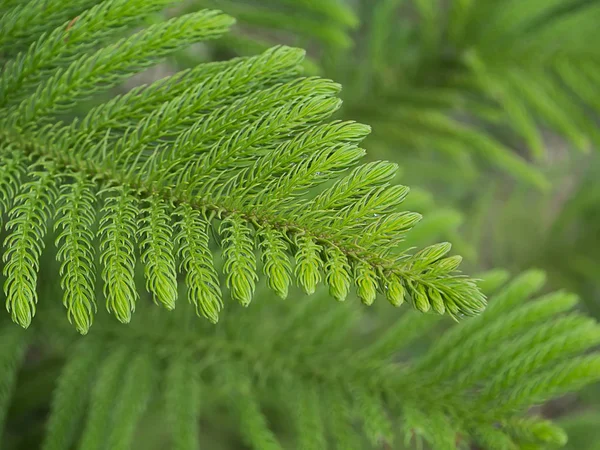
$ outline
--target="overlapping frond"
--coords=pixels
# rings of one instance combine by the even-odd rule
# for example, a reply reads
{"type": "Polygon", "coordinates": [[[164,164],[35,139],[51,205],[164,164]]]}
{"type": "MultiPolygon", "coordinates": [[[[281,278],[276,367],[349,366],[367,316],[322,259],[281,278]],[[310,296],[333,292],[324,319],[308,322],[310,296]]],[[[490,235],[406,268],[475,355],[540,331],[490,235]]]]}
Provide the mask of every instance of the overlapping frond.
{"type": "MultiPolygon", "coordinates": [[[[450,244],[430,245],[426,235],[434,229],[453,242],[462,217],[395,182],[398,166],[384,161],[361,163],[363,141],[372,130],[351,120],[329,120],[341,109],[340,85],[327,79],[301,76],[307,62],[301,49],[265,46],[252,26],[291,32],[310,44],[325,68],[351,86],[342,116],[364,119],[377,125],[370,142],[377,146],[422,150],[412,170],[444,153],[467,179],[475,173],[472,154],[539,188],[548,182],[535,165],[547,156],[541,130],[548,125],[584,151],[600,138],[588,111],[598,110],[598,64],[588,42],[597,32],[599,6],[589,1],[493,1],[389,0],[354,2],[366,26],[355,59],[341,60],[357,21],[349,6],[335,0],[189,1],[169,13],[170,19],[147,25],[170,0],[28,0],[0,0],[0,232],[3,237],[3,288],[0,295],[14,321],[27,328],[37,311],[46,315],[27,336],[37,344],[27,356],[24,330],[8,324],[0,328],[0,431],[6,423],[8,447],[93,450],[146,447],[136,431],[144,429],[159,446],[183,450],[212,447],[213,436],[226,434],[232,448],[374,449],[385,447],[459,449],[470,447],[508,450],[564,445],[567,434],[554,423],[532,413],[531,407],[600,379],[600,328],[594,320],[575,310],[576,298],[561,291],[525,301],[543,287],[543,273],[527,272],[495,295],[484,313],[485,294],[504,282],[507,274],[495,272],[479,284],[457,272],[462,257],[450,254],[450,244]],[[181,58],[190,44],[222,36],[235,21],[221,11],[195,9],[199,4],[235,15],[241,25],[214,47],[259,55],[202,64],[126,91],[124,81],[172,55],[181,58]],[[54,392],[28,419],[28,436],[11,433],[20,423],[18,400],[29,407],[37,385],[56,380],[54,392]],[[416,311],[401,311],[400,319],[357,308],[374,303],[380,294],[396,307],[408,302],[416,311]],[[432,345],[429,333],[436,330],[444,313],[455,319],[479,315],[448,327],[432,345]],[[314,297],[297,302],[274,302],[275,297],[300,296],[296,285],[314,297]],[[326,297],[355,300],[344,305],[325,301],[326,297]],[[558,35],[565,36],[560,49],[548,44],[558,35]],[[15,382],[22,366],[26,382],[15,382]],[[5,420],[10,406],[17,414],[5,420]],[[213,326],[224,313],[229,319],[213,326]]],[[[439,179],[451,172],[445,166],[427,173],[439,179]]]]}
{"type": "MultiPolygon", "coordinates": [[[[324,49],[324,53],[333,54],[352,45],[352,32],[359,24],[358,13],[344,0],[282,0],[274,1],[254,0],[242,2],[227,0],[195,0],[190,4],[195,8],[201,7],[219,9],[235,17],[241,26],[216,44],[218,48],[239,54],[253,54],[263,51],[276,43],[291,43],[304,42],[306,46],[317,44],[324,49]]],[[[318,63],[311,61],[304,64],[311,71],[318,71],[318,63]]]]}
{"type": "MultiPolygon", "coordinates": [[[[600,342],[600,327],[594,320],[575,310],[576,299],[562,291],[527,300],[544,286],[544,274],[534,270],[518,277],[490,298],[490,308],[477,317],[451,326],[421,354],[415,355],[414,347],[424,346],[432,330],[440,325],[440,319],[410,311],[387,327],[370,315],[379,325],[367,332],[355,326],[355,319],[362,317],[356,303],[338,305],[322,302],[319,297],[327,295],[326,288],[303,304],[262,304],[243,312],[234,311],[219,326],[219,331],[205,338],[214,328],[207,322],[194,320],[183,306],[171,314],[159,314],[151,301],[140,306],[136,319],[127,327],[120,327],[102,313],[88,337],[78,337],[67,324],[42,323],[43,337],[58,336],[76,346],[58,381],[50,423],[59,424],[46,435],[48,449],[68,448],[74,424],[88,413],[79,449],[90,450],[112,441],[112,448],[127,448],[132,428],[139,424],[148,401],[157,402],[151,413],[161,416],[163,440],[182,450],[207,443],[221,411],[226,412],[241,442],[255,449],[304,448],[376,449],[384,446],[410,448],[460,449],[470,445],[502,450],[536,446],[540,448],[565,444],[566,436],[558,425],[528,412],[532,406],[575,390],[600,378],[598,353],[594,350],[600,342]],[[89,366],[100,351],[103,363],[89,366]],[[54,446],[59,436],[65,436],[64,446],[54,446]],[[93,390],[85,389],[93,381],[93,390]]],[[[485,276],[487,293],[506,276],[495,272],[485,276]]],[[[266,283],[256,288],[264,295],[269,293],[266,283]]],[[[61,306],[45,305],[49,314],[61,306]]]]}
{"type": "Polygon", "coordinates": [[[60,0],[23,2],[2,16],[0,26],[3,31],[0,43],[0,53],[5,57],[14,56],[4,67],[5,75],[0,82],[0,105],[13,104],[23,99],[29,90],[33,88],[46,77],[53,75],[54,70],[66,68],[87,52],[92,52],[97,46],[106,42],[118,32],[142,21],[144,17],[172,2],[172,0],[116,0],[99,3],[93,0],[77,0],[66,3],[60,0]]]}
{"type": "MultiPolygon", "coordinates": [[[[57,113],[70,110],[75,102],[89,97],[93,94],[116,85],[128,77],[154,64],[165,56],[177,49],[199,40],[217,37],[225,32],[233,22],[231,18],[218,12],[200,11],[151,26],[131,36],[122,39],[90,54],[81,56],[62,70],[58,70],[39,84],[34,94],[21,101],[16,108],[8,113],[5,126],[16,126],[22,128],[32,127],[34,122],[39,126],[41,121],[47,120],[57,113]]],[[[48,45],[43,35],[38,48],[32,46],[25,55],[24,61],[12,63],[13,70],[3,75],[3,79],[8,80],[5,89],[9,96],[24,92],[20,85],[14,86],[11,82],[29,78],[23,68],[31,65],[56,64],[55,54],[44,47],[48,45]]]]}
{"type": "Polygon", "coordinates": [[[13,151],[11,146],[5,146],[0,156],[0,162],[3,168],[0,174],[0,197],[1,219],[8,212],[18,191],[21,178],[26,168],[26,158],[22,153],[13,151]]]}
{"type": "MultiPolygon", "coordinates": [[[[49,222],[54,218],[64,304],[70,320],[82,334],[90,328],[95,312],[96,262],[108,308],[120,322],[130,322],[139,295],[135,274],[138,266],[143,266],[146,288],[157,302],[172,310],[176,305],[178,272],[184,272],[189,299],[199,313],[215,323],[223,306],[220,284],[228,288],[233,299],[248,306],[262,271],[275,293],[285,298],[294,278],[310,294],[323,279],[332,297],[343,301],[355,287],[364,304],[372,304],[378,292],[386,295],[395,306],[410,301],[417,309],[456,317],[476,315],[486,302],[472,280],[457,273],[458,258],[446,256],[451,247],[444,243],[411,255],[399,246],[406,234],[421,217],[400,209],[409,189],[393,184],[397,166],[383,161],[358,165],[365,152],[359,145],[371,129],[350,121],[326,121],[340,108],[339,85],[326,79],[298,77],[303,51],[286,47],[272,48],[258,56],[204,64],[121,94],[78,118],[74,107],[191,43],[220,36],[234,21],[219,11],[202,10],[178,16],[122,37],[123,32],[167,1],[143,3],[108,0],[51,29],[7,63],[2,74],[0,112],[0,205],[8,216],[4,263],[6,302],[15,322],[28,327],[37,304],[36,277],[49,222]],[[218,245],[223,250],[225,282],[221,284],[212,259],[218,245]]],[[[35,0],[28,6],[17,7],[10,14],[26,18],[41,6],[35,0]]]]}
{"type": "MultiPolygon", "coordinates": [[[[600,110],[600,93],[597,88],[600,55],[591,43],[597,41],[600,7],[594,1],[515,1],[499,3],[493,0],[470,1],[458,0],[360,0],[349,4],[360,19],[360,32],[351,36],[355,41],[353,48],[332,56],[322,43],[323,55],[318,61],[324,68],[323,73],[342,81],[346,89],[344,115],[372,124],[375,130],[369,141],[389,152],[402,151],[413,169],[421,167],[436,180],[460,170],[470,182],[476,178],[478,166],[484,163],[530,185],[543,189],[551,187],[544,169],[550,159],[546,130],[551,130],[582,151],[598,146],[600,136],[595,118],[600,110]],[[456,170],[439,169],[435,163],[441,158],[456,170]],[[560,44],[556,44],[556,36],[561,36],[560,44]]],[[[264,14],[243,14],[244,21],[254,26],[269,27],[262,19],[264,14]]],[[[285,8],[288,0],[256,0],[264,9],[285,8]]],[[[295,23],[279,20],[277,26],[292,34],[302,36],[295,23]]],[[[328,16],[322,20],[334,30],[339,19],[328,16]]],[[[319,35],[319,27],[313,27],[313,38],[319,35]]],[[[252,33],[246,33],[243,38],[253,39],[252,33]]]]}

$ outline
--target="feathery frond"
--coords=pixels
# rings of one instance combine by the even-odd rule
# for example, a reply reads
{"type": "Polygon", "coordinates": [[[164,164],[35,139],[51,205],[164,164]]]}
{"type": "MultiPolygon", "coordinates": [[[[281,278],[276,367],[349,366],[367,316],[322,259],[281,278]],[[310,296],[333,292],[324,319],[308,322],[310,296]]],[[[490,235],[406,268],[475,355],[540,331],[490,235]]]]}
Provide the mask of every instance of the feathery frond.
{"type": "Polygon", "coordinates": [[[144,264],[147,290],[152,293],[155,301],[162,304],[169,310],[173,310],[178,296],[177,287],[177,272],[173,241],[174,237],[169,212],[169,206],[156,195],[147,199],[147,204],[142,212],[142,218],[140,222],[140,249],[142,249],[141,262],[144,264]]]}
{"type": "MultiPolygon", "coordinates": [[[[246,306],[251,302],[261,268],[271,289],[285,298],[294,278],[310,294],[322,278],[336,300],[344,300],[355,286],[363,303],[372,304],[378,292],[386,294],[393,304],[412,303],[417,309],[460,317],[479,314],[486,301],[472,280],[456,272],[458,259],[442,259],[450,247],[444,243],[411,256],[398,245],[421,216],[400,210],[409,188],[392,184],[397,166],[387,162],[358,163],[365,152],[358,145],[371,129],[349,121],[326,121],[340,108],[339,85],[326,79],[298,77],[304,52],[281,46],[266,51],[262,55],[219,63],[207,63],[121,94],[78,118],[77,105],[194,42],[220,37],[234,21],[219,11],[201,10],[156,23],[123,38],[121,34],[148,14],[159,9],[166,1],[143,3],[108,0],[80,13],[75,20],[56,25],[62,13],[53,2],[48,6],[56,16],[36,41],[6,64],[0,88],[0,156],[6,163],[0,170],[0,202],[8,215],[5,263],[7,306],[16,322],[29,326],[37,304],[36,279],[48,221],[54,217],[64,303],[69,319],[82,334],[88,333],[95,314],[95,259],[97,254],[107,309],[121,322],[129,323],[140,296],[135,280],[136,267],[143,266],[147,288],[156,302],[171,310],[176,306],[178,272],[184,272],[189,299],[199,313],[215,323],[222,308],[220,284],[212,257],[217,245],[223,249],[225,282],[234,299],[246,306]]],[[[24,21],[42,6],[35,1],[10,13],[24,21]]],[[[325,12],[330,9],[307,3],[305,7],[325,12]]]]}

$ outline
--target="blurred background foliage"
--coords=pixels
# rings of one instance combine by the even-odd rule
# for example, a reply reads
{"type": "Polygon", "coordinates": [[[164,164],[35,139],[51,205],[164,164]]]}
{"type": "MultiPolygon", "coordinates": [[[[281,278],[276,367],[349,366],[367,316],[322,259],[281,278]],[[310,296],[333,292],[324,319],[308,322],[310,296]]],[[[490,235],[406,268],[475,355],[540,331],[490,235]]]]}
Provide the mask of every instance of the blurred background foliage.
{"type": "MultiPolygon", "coordinates": [[[[534,266],[548,272],[549,287],[577,292],[588,312],[600,319],[600,131],[598,116],[600,107],[600,0],[242,0],[234,1],[204,0],[188,2],[187,8],[214,7],[238,17],[238,24],[230,37],[186,52],[176,59],[181,66],[260,51],[272,45],[283,43],[308,48],[307,73],[329,77],[343,84],[344,106],[340,116],[372,125],[373,133],[367,140],[368,158],[398,161],[403,171],[398,181],[413,188],[406,207],[424,214],[425,219],[417,226],[406,246],[421,245],[441,239],[450,240],[465,258],[470,272],[502,267],[515,274],[534,266]]],[[[548,414],[561,416],[563,409],[581,411],[563,423],[572,436],[569,449],[600,448],[599,422],[600,389],[592,387],[575,399],[548,406],[548,414]]]]}

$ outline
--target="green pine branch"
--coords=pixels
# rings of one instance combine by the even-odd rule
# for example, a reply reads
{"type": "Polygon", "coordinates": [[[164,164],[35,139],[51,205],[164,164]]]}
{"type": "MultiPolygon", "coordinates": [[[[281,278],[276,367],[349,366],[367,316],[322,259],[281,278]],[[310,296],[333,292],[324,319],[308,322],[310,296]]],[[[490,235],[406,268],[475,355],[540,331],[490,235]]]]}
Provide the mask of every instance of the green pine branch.
{"type": "MultiPolygon", "coordinates": [[[[136,14],[135,5],[117,0],[108,0],[79,15],[76,21],[50,30],[7,64],[2,75],[0,121],[0,185],[3,210],[8,216],[4,261],[6,303],[14,321],[27,328],[34,317],[38,300],[36,280],[46,236],[53,236],[49,223],[55,217],[56,241],[64,303],[70,319],[82,334],[90,328],[97,308],[93,294],[97,278],[102,281],[107,308],[121,322],[129,323],[140,296],[136,281],[136,266],[143,265],[147,289],[158,303],[173,310],[178,296],[176,282],[179,271],[185,275],[189,299],[199,313],[215,323],[222,306],[220,283],[212,261],[216,243],[223,249],[225,284],[234,299],[244,305],[251,303],[261,263],[270,288],[285,297],[294,275],[309,294],[324,279],[333,298],[343,301],[355,283],[363,303],[372,304],[378,292],[386,295],[395,306],[407,301],[423,312],[447,313],[456,318],[478,314],[486,302],[472,280],[457,273],[459,258],[446,256],[451,246],[441,243],[410,256],[397,246],[421,216],[399,209],[409,189],[392,184],[397,166],[383,162],[358,165],[365,152],[358,146],[370,128],[352,122],[326,121],[340,106],[338,85],[326,79],[298,77],[303,52],[285,47],[273,48],[258,56],[202,65],[127,92],[91,109],[83,118],[69,118],[75,106],[194,42],[214,38],[224,33],[234,20],[220,12],[204,10],[169,19],[122,38],[122,31],[162,3],[150,2],[136,14]],[[102,47],[91,49],[92,36],[102,47]]],[[[17,7],[10,13],[23,21],[40,6],[34,1],[29,8],[17,7]]]]}

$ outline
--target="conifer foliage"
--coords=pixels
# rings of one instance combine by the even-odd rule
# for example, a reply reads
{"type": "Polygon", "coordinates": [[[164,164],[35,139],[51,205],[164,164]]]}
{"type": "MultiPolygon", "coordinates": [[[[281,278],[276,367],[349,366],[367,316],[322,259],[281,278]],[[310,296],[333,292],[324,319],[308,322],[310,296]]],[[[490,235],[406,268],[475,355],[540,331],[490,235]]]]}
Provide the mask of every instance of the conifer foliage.
{"type": "MultiPolygon", "coordinates": [[[[600,380],[600,326],[578,310],[576,297],[563,292],[538,294],[546,281],[543,272],[528,271],[505,285],[508,276],[500,270],[474,279],[460,273],[461,258],[445,243],[407,249],[426,240],[429,229],[455,229],[457,219],[417,194],[413,204],[431,204],[433,223],[413,233],[422,215],[405,209],[409,188],[396,182],[397,164],[385,161],[362,162],[369,125],[332,118],[341,108],[339,83],[307,75],[304,50],[279,45],[228,60],[202,63],[140,86],[131,79],[196,43],[224,41],[224,48],[235,49],[246,42],[229,11],[245,24],[284,29],[315,38],[333,56],[350,46],[349,29],[357,27],[359,15],[337,0],[202,1],[148,0],[0,0],[0,177],[1,299],[8,313],[0,316],[0,445],[10,450],[120,450],[157,447],[179,450],[214,448],[212,434],[227,435],[223,448],[344,450],[389,448],[457,450],[479,448],[494,450],[539,449],[566,444],[566,432],[529,408],[600,380]],[[394,318],[381,312],[378,295],[396,307],[408,303],[394,318]],[[307,14],[304,20],[281,20],[291,10],[307,14]],[[172,5],[167,18],[157,15],[172,5]]],[[[406,139],[417,147],[445,141],[452,154],[461,143],[480,144],[489,160],[540,187],[547,181],[528,160],[452,118],[457,106],[441,93],[473,92],[506,108],[515,128],[540,158],[538,131],[522,108],[535,110],[574,142],[588,146],[551,101],[542,104],[530,85],[519,82],[516,68],[506,77],[483,57],[484,43],[493,43],[495,35],[468,22],[495,10],[456,0],[445,28],[453,43],[466,43],[459,70],[470,75],[429,91],[428,78],[403,111],[383,102],[377,111],[347,108],[380,123],[420,124],[406,139]],[[518,88],[527,91],[519,105],[509,101],[502,93],[518,88]]],[[[421,29],[417,42],[433,59],[418,59],[418,71],[398,91],[407,94],[424,69],[437,68],[445,35],[436,32],[438,1],[413,1],[421,29]]],[[[356,71],[355,87],[380,81],[389,74],[382,63],[385,45],[398,42],[396,33],[384,26],[382,35],[369,35],[371,64],[356,71]]],[[[381,0],[370,21],[389,25],[402,2],[381,0]]],[[[552,68],[562,89],[575,90],[579,77],[565,64],[552,68]]],[[[495,28],[511,30],[512,17],[498,15],[495,28]]],[[[547,3],[557,17],[577,10],[547,3]]],[[[534,1],[527,22],[547,10],[534,1]]],[[[537,63],[544,65],[558,56],[546,53],[537,63]]],[[[532,39],[531,52],[543,41],[532,39]]],[[[393,104],[407,99],[389,96],[393,104]]]]}
{"type": "Polygon", "coordinates": [[[143,265],[147,288],[156,302],[171,310],[175,308],[177,273],[184,272],[190,301],[199,313],[215,323],[223,305],[221,294],[224,285],[241,305],[249,305],[258,279],[259,261],[273,291],[284,297],[294,277],[307,293],[323,278],[333,298],[344,301],[354,283],[363,302],[370,304],[380,291],[396,306],[409,299],[422,312],[430,309],[456,317],[475,315],[485,304],[473,281],[456,273],[460,258],[447,256],[449,244],[434,245],[412,255],[397,251],[397,244],[420,217],[399,208],[409,189],[392,183],[397,167],[385,161],[359,165],[365,151],[358,146],[370,128],[350,121],[326,121],[340,107],[339,85],[329,80],[299,76],[303,51],[277,46],[257,56],[204,64],[119,95],[83,113],[78,105],[192,43],[221,36],[235,21],[219,11],[201,10],[154,24],[133,33],[128,30],[169,1],[108,0],[94,5],[73,0],[66,9],[60,1],[35,1],[4,8],[2,54],[6,57],[0,85],[0,198],[5,221],[4,266],[6,305],[14,321],[27,328],[35,315],[38,298],[36,283],[43,248],[55,229],[64,305],[70,319],[81,333],[87,333],[97,307],[93,293],[98,280],[102,283],[107,309],[121,322],[129,323],[139,295],[135,280],[136,265],[143,265]],[[225,280],[221,281],[213,262],[213,234],[223,250],[225,280]]]}
{"type": "MultiPolygon", "coordinates": [[[[577,299],[564,291],[539,295],[546,278],[540,271],[527,272],[504,285],[505,274],[497,272],[484,276],[484,292],[493,293],[485,313],[446,328],[439,316],[405,310],[399,319],[369,332],[358,326],[369,311],[352,301],[340,306],[324,300],[329,295],[323,287],[300,305],[288,302],[262,303],[244,311],[233,303],[216,331],[212,323],[195,318],[192,305],[185,303],[168,315],[151,302],[141,303],[134,321],[124,328],[102,309],[89,335],[81,338],[64,319],[60,304],[40,304],[44,316],[33,341],[40,340],[69,356],[57,372],[44,375],[55,379],[50,411],[42,438],[44,450],[109,448],[114,449],[145,448],[135,433],[140,427],[164,448],[187,450],[213,447],[212,437],[221,420],[231,425],[234,441],[227,448],[280,449],[284,448],[335,449],[426,448],[449,450],[477,447],[493,450],[546,449],[565,444],[565,432],[552,421],[526,412],[532,406],[580,388],[600,378],[600,357],[593,350],[600,342],[600,327],[594,320],[576,311],[577,299]],[[419,357],[410,348],[424,343],[431,333],[439,334],[441,324],[447,329],[419,357]],[[148,429],[154,419],[162,425],[148,429]]],[[[12,393],[28,332],[15,326],[2,328],[0,387],[12,393]]],[[[261,295],[268,292],[267,280],[256,288],[261,295]]],[[[55,284],[47,294],[59,293],[60,287],[55,284]]],[[[0,402],[0,418],[9,405],[0,402]]],[[[16,403],[28,393],[17,391],[16,403]]]]}

